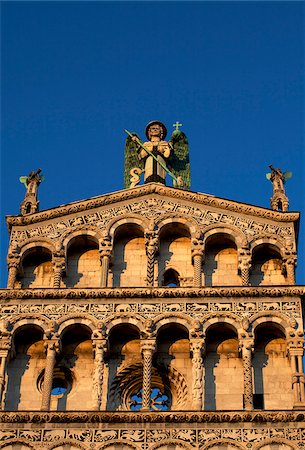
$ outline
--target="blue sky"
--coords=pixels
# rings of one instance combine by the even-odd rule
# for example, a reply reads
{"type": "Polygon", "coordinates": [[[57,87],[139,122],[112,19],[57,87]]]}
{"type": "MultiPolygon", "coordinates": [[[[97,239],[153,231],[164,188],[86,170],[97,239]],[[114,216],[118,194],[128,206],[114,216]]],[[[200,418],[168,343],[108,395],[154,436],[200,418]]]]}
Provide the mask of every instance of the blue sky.
{"type": "MultiPolygon", "coordinates": [[[[41,210],[47,208],[121,189],[123,185],[124,128],[138,132],[143,138],[145,125],[152,119],[162,120],[169,129],[176,120],[180,121],[189,140],[191,151],[192,189],[243,202],[268,207],[272,189],[265,177],[269,164],[293,172],[293,178],[286,184],[291,210],[304,210],[304,2],[283,1],[257,2],[140,2],[14,2],[1,2],[2,59],[1,76],[1,211],[2,222],[1,243],[1,287],[6,284],[6,267],[4,262],[7,244],[7,233],[3,219],[6,214],[18,214],[25,187],[19,183],[18,178],[41,166],[45,175],[39,194],[41,210]]],[[[304,244],[299,247],[298,283],[304,284],[304,244]]],[[[299,243],[304,242],[303,224],[299,243]]]]}

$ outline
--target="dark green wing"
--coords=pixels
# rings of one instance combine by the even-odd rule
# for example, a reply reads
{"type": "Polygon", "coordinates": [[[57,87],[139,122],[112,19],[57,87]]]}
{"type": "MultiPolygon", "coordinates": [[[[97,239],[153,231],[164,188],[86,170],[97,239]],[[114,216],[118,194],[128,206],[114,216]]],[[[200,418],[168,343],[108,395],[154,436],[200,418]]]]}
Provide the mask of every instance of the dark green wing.
{"type": "MultiPolygon", "coordinates": [[[[130,178],[131,178],[130,171],[132,169],[136,167],[138,167],[142,169],[143,167],[144,162],[140,160],[139,161],[137,150],[137,145],[132,139],[130,136],[127,136],[125,144],[124,168],[124,189],[128,189],[129,188],[131,183],[130,178]]],[[[134,135],[138,137],[134,132],[133,135],[134,135]]]]}
{"type": "Polygon", "coordinates": [[[170,169],[177,178],[181,176],[180,180],[182,180],[182,186],[179,186],[180,183],[174,183],[175,187],[181,187],[188,190],[190,189],[190,184],[191,180],[190,173],[189,147],[186,135],[180,130],[175,130],[172,135],[170,142],[173,150],[170,157],[168,164],[170,169]]]}

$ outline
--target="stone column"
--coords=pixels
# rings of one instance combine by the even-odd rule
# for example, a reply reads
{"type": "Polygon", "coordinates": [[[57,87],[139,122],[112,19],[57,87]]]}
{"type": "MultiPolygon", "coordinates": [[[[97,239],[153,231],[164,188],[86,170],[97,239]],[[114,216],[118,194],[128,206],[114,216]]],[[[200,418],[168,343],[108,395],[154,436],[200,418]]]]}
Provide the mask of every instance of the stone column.
{"type": "Polygon", "coordinates": [[[295,283],[295,275],[296,259],[297,261],[296,254],[293,252],[286,253],[286,254],[284,258],[284,265],[286,270],[287,282],[290,285],[294,285],[295,283]]]}
{"type": "Polygon", "coordinates": [[[107,287],[108,285],[108,278],[109,268],[112,251],[112,246],[111,241],[109,236],[105,236],[103,240],[101,241],[100,242],[100,250],[99,248],[101,263],[101,279],[100,283],[101,287],[107,287]]]}
{"type": "Polygon", "coordinates": [[[53,339],[45,341],[45,346],[47,353],[43,387],[42,398],[41,410],[46,411],[50,410],[50,404],[51,394],[53,379],[53,374],[56,358],[56,353],[59,349],[59,343],[58,339],[53,339]]]}
{"type": "Polygon", "coordinates": [[[249,250],[245,248],[243,248],[239,251],[238,260],[238,268],[241,274],[242,281],[242,285],[245,286],[249,286],[249,278],[251,263],[251,256],[249,250]]]}
{"type": "Polygon", "coordinates": [[[151,404],[151,393],[152,385],[151,381],[152,375],[152,360],[155,349],[155,339],[147,339],[141,341],[141,349],[143,360],[143,373],[142,396],[142,411],[149,411],[151,404]]]}
{"type": "Polygon", "coordinates": [[[190,341],[190,348],[192,356],[192,389],[193,405],[194,409],[199,411],[202,410],[203,378],[203,359],[202,355],[204,350],[204,339],[194,339],[190,341]]]}
{"type": "Polygon", "coordinates": [[[156,232],[152,231],[149,231],[145,233],[145,242],[147,258],[147,273],[146,282],[147,286],[152,287],[154,286],[154,278],[155,256],[156,256],[158,249],[158,237],[156,232]]]}
{"type": "Polygon", "coordinates": [[[8,357],[9,352],[11,348],[11,335],[9,332],[5,331],[4,332],[0,332],[0,409],[2,409],[3,398],[3,394],[5,389],[5,375],[6,365],[8,357]]]}
{"type": "Polygon", "coordinates": [[[107,348],[107,344],[105,339],[99,339],[93,338],[94,361],[93,384],[94,409],[98,411],[101,409],[103,389],[104,369],[104,358],[107,348]]]}
{"type": "Polygon", "coordinates": [[[194,277],[193,286],[196,287],[201,287],[202,285],[202,266],[204,255],[204,245],[202,240],[194,238],[192,241],[192,257],[194,269],[194,277]]]}
{"type": "Polygon", "coordinates": [[[253,339],[242,339],[240,342],[240,347],[242,356],[243,366],[244,391],[244,410],[253,410],[253,388],[252,365],[252,359],[253,339]]]}
{"type": "Polygon", "coordinates": [[[13,289],[15,284],[19,269],[20,265],[20,257],[18,253],[17,254],[15,249],[9,251],[7,259],[8,271],[8,277],[7,288],[9,289],[13,289]]]}
{"type": "Polygon", "coordinates": [[[54,278],[53,276],[53,288],[55,289],[59,289],[60,287],[62,276],[63,273],[65,269],[65,260],[64,256],[53,257],[54,278]]]}
{"type": "Polygon", "coordinates": [[[294,407],[303,406],[305,405],[304,375],[303,370],[303,362],[302,360],[304,351],[303,350],[304,341],[303,336],[298,337],[294,337],[288,341],[288,345],[290,360],[292,376],[292,386],[294,397],[294,407]]]}

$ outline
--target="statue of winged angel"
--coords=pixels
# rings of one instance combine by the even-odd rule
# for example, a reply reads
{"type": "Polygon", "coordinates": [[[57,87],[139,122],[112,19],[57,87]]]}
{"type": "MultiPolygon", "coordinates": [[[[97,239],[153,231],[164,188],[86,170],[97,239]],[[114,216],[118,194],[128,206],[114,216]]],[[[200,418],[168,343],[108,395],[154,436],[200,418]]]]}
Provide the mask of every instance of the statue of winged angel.
{"type": "Polygon", "coordinates": [[[269,165],[270,170],[271,168],[271,173],[266,173],[266,178],[272,182],[273,186],[274,193],[278,192],[282,192],[285,193],[285,190],[284,185],[286,181],[292,177],[292,173],[293,172],[289,171],[282,173],[282,171],[278,168],[275,169],[272,165],[269,165]]]}
{"type": "Polygon", "coordinates": [[[173,179],[173,186],[184,189],[190,189],[190,172],[189,149],[188,142],[185,134],[179,128],[180,125],[177,121],[175,125],[176,129],[173,132],[170,141],[165,141],[167,130],[164,124],[159,121],[151,121],[146,127],[145,133],[148,140],[143,143],[137,134],[125,130],[128,135],[126,139],[125,148],[124,187],[126,189],[134,187],[139,184],[141,175],[144,172],[144,183],[157,182],[165,184],[166,173],[173,179]]]}

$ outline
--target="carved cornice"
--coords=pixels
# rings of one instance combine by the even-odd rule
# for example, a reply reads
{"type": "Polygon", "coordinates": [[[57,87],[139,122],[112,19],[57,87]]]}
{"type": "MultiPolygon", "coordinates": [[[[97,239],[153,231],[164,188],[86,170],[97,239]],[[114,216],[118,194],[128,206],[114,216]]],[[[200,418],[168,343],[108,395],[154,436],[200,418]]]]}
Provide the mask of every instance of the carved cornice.
{"type": "Polygon", "coordinates": [[[293,222],[299,219],[299,212],[279,212],[260,207],[215,197],[211,195],[187,191],[151,183],[150,184],[126,190],[118,191],[113,193],[91,198],[86,200],[75,202],[58,207],[25,216],[7,216],[6,220],[10,231],[12,225],[27,225],[43,221],[100,207],[113,204],[127,200],[137,199],[154,193],[163,197],[166,196],[171,198],[189,201],[203,205],[211,206],[231,211],[283,222],[293,222]]]}
{"type": "Polygon", "coordinates": [[[29,299],[27,300],[38,299],[75,299],[118,298],[196,298],[211,297],[215,298],[228,297],[291,297],[299,297],[305,294],[305,286],[271,286],[265,287],[260,286],[256,287],[227,287],[195,288],[168,288],[164,287],[144,288],[98,288],[58,289],[58,290],[46,288],[28,289],[0,289],[0,300],[29,299]]]}
{"type": "Polygon", "coordinates": [[[214,412],[161,412],[151,412],[144,413],[132,411],[128,412],[100,412],[96,411],[88,412],[81,411],[57,412],[0,412],[0,423],[12,423],[17,424],[28,423],[79,423],[179,423],[223,423],[227,422],[232,423],[244,422],[265,423],[305,422],[305,411],[300,410],[298,411],[266,411],[214,412]]]}

